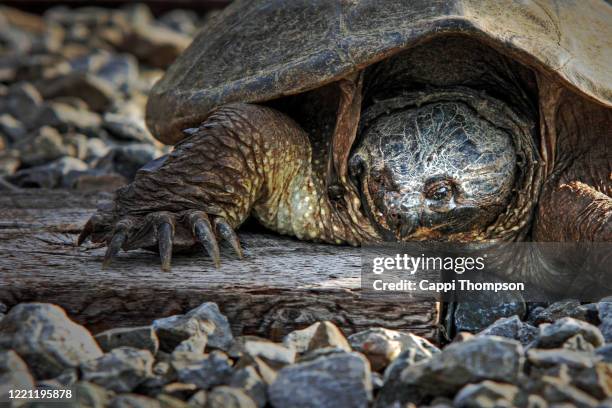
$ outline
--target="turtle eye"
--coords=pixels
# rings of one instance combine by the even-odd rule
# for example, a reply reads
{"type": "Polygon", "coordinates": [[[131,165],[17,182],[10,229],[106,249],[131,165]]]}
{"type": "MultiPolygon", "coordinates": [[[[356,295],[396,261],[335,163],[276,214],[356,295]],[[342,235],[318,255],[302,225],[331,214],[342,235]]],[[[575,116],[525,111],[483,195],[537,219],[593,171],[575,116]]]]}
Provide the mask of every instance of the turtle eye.
{"type": "Polygon", "coordinates": [[[430,183],[426,186],[425,193],[426,198],[431,200],[438,201],[449,201],[453,194],[453,187],[452,183],[448,180],[437,180],[430,183]]]}

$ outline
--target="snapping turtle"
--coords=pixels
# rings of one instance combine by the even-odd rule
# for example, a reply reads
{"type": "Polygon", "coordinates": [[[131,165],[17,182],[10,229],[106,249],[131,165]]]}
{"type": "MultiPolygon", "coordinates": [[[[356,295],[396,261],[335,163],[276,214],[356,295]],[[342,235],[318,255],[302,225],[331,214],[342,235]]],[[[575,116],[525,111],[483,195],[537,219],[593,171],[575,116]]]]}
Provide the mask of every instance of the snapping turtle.
{"type": "Polygon", "coordinates": [[[612,7],[605,2],[462,0],[435,1],[361,0],[264,0],[235,2],[203,30],[154,87],[147,104],[147,125],[158,140],[175,146],[172,153],[141,168],[131,184],[117,191],[113,207],[99,210],[85,225],[78,244],[88,238],[107,243],[106,264],[122,249],[147,248],[159,250],[164,271],[170,268],[172,251],[202,247],[219,263],[218,239],[226,239],[242,254],[235,230],[251,215],[270,229],[302,239],[357,246],[365,242],[425,240],[476,241],[612,241],[612,52],[612,7]]]}

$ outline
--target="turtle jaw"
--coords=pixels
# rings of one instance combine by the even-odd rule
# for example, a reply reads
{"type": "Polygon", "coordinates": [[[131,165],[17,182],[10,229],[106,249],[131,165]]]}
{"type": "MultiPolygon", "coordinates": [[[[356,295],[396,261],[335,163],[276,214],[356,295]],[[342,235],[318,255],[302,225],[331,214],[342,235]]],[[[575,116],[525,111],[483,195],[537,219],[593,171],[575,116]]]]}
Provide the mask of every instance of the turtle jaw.
{"type": "Polygon", "coordinates": [[[455,241],[460,242],[478,239],[473,230],[475,225],[480,225],[483,221],[488,222],[478,205],[467,201],[455,202],[454,197],[441,197],[434,199],[425,191],[399,191],[395,188],[390,188],[370,174],[366,173],[357,179],[355,183],[359,192],[363,209],[367,217],[384,241],[391,242],[432,241],[455,241]]]}
{"type": "Polygon", "coordinates": [[[429,200],[421,192],[409,192],[387,191],[385,185],[380,184],[373,176],[365,175],[359,184],[359,190],[364,209],[370,221],[376,228],[385,241],[392,242],[399,242],[433,240],[442,240],[450,238],[450,234],[457,226],[453,219],[453,215],[450,211],[442,210],[438,211],[432,210],[429,200]]]}
{"type": "Polygon", "coordinates": [[[418,197],[418,193],[409,195],[402,200],[400,195],[394,192],[384,193],[384,186],[375,178],[370,175],[368,161],[360,154],[354,154],[349,163],[349,174],[354,185],[358,190],[363,210],[369,221],[375,228],[384,241],[393,242],[415,240],[413,233],[423,232],[422,223],[423,214],[422,201],[418,197]],[[413,205],[408,205],[409,201],[413,201],[413,205]]]}

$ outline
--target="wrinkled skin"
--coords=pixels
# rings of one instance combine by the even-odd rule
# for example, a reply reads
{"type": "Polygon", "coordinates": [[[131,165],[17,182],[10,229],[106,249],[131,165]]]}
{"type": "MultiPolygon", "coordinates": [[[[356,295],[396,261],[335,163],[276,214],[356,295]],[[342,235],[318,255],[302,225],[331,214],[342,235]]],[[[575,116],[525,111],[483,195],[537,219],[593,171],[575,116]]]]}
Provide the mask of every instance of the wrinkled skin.
{"type": "Polygon", "coordinates": [[[218,239],[226,239],[241,253],[235,230],[251,215],[270,229],[302,239],[332,243],[358,245],[371,241],[422,240],[479,241],[483,240],[612,241],[612,153],[609,141],[612,118],[611,111],[579,97],[483,44],[463,37],[448,37],[407,51],[365,69],[349,88],[350,98],[342,87],[334,84],[303,94],[262,105],[238,103],[218,107],[176,147],[169,157],[140,170],[132,184],[118,191],[113,208],[97,212],[87,224],[78,242],[87,238],[108,244],[107,263],[120,249],[149,248],[160,251],[163,269],[169,269],[172,251],[202,247],[219,263],[218,239]],[[349,134],[353,125],[355,141],[338,142],[329,134],[349,134]],[[348,172],[343,174],[337,157],[346,157],[348,172]]]}
{"type": "Polygon", "coordinates": [[[469,234],[474,230],[482,230],[492,223],[508,204],[515,178],[516,156],[511,136],[502,130],[494,127],[469,106],[459,102],[441,102],[382,115],[366,130],[349,164],[352,176],[358,180],[366,211],[386,241],[396,241],[442,238],[458,240],[461,234],[469,234]]]}

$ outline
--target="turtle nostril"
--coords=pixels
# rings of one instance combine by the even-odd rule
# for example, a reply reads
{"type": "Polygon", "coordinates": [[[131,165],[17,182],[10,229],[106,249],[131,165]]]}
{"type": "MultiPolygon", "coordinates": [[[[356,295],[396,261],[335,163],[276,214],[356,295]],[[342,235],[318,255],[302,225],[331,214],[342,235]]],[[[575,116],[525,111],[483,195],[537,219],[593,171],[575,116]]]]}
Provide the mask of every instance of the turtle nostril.
{"type": "Polygon", "coordinates": [[[402,217],[400,229],[400,237],[406,237],[413,233],[416,229],[419,223],[418,218],[415,214],[409,214],[405,213],[402,217]]]}

